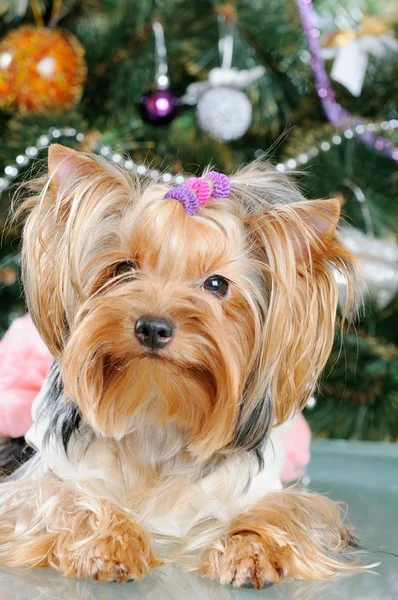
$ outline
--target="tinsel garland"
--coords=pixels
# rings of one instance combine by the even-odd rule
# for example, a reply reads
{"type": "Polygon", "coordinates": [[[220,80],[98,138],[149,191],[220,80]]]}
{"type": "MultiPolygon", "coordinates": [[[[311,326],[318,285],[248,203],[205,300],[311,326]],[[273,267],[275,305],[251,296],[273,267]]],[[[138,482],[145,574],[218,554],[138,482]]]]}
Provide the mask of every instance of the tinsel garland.
{"type": "Polygon", "coordinates": [[[347,130],[347,126],[364,143],[374,148],[375,150],[388,156],[394,161],[398,161],[398,148],[391,143],[388,139],[374,135],[372,131],[367,128],[363,119],[353,116],[336,101],[335,94],[321,54],[321,50],[318,41],[320,36],[320,32],[316,25],[317,21],[316,13],[313,7],[312,0],[296,0],[302,25],[308,44],[311,56],[311,66],[315,81],[316,91],[328,119],[336,128],[347,130]]]}
{"type": "MultiPolygon", "coordinates": [[[[324,140],[313,146],[305,153],[301,153],[297,156],[276,164],[276,170],[281,171],[293,171],[313,158],[321,152],[327,152],[334,146],[340,145],[344,138],[348,140],[355,136],[362,135],[364,131],[372,134],[378,131],[387,131],[396,129],[398,125],[398,119],[391,119],[390,121],[374,122],[347,127],[340,134],[335,132],[330,138],[324,140]]],[[[46,133],[40,136],[34,146],[28,146],[25,151],[17,156],[14,162],[6,166],[3,174],[0,178],[0,193],[9,187],[13,180],[35,160],[41,150],[48,147],[52,142],[59,142],[62,138],[73,139],[80,143],[84,141],[85,135],[74,128],[61,128],[51,127],[46,133]]],[[[145,166],[125,157],[120,151],[116,151],[109,146],[96,145],[94,151],[112,162],[121,166],[128,171],[135,172],[138,176],[147,177],[153,180],[172,185],[180,185],[186,178],[181,174],[174,174],[145,166]]]]}

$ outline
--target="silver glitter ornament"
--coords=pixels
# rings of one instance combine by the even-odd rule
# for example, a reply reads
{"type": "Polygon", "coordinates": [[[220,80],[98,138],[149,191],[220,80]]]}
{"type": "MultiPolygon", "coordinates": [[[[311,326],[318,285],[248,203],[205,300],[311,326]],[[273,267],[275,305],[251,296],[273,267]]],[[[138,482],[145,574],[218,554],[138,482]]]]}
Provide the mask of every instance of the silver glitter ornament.
{"type": "Polygon", "coordinates": [[[264,68],[259,66],[248,70],[239,70],[232,68],[215,68],[210,71],[207,81],[191,83],[188,87],[182,101],[191,105],[197,105],[197,115],[198,123],[202,130],[214,137],[226,141],[237,139],[244,135],[250,127],[252,119],[252,106],[246,94],[242,90],[264,74],[264,68]]]}
{"type": "MultiPolygon", "coordinates": [[[[344,186],[351,191],[359,206],[362,216],[363,223],[366,233],[354,227],[346,225],[342,226],[339,232],[346,245],[358,259],[360,268],[365,279],[362,291],[363,296],[370,295],[375,302],[379,309],[383,309],[394,297],[398,291],[398,246],[395,239],[379,239],[375,237],[375,231],[370,209],[365,195],[362,189],[347,177],[344,181],[344,186]]],[[[340,273],[336,273],[336,279],[339,283],[341,295],[340,302],[344,302],[346,294],[346,282],[340,273]]]]}
{"type": "Polygon", "coordinates": [[[247,96],[243,91],[229,87],[215,87],[208,90],[201,96],[198,102],[196,111],[198,123],[201,129],[215,138],[227,141],[237,139],[244,135],[250,127],[252,119],[252,106],[247,96]]]}
{"type": "Polygon", "coordinates": [[[398,246],[395,240],[381,239],[373,238],[365,234],[356,228],[348,226],[343,226],[340,231],[340,234],[347,247],[358,257],[361,269],[366,281],[363,291],[364,294],[368,293],[375,301],[378,307],[382,310],[394,297],[398,291],[398,246]]]}
{"type": "Polygon", "coordinates": [[[264,66],[258,66],[248,69],[239,70],[232,67],[235,23],[233,19],[229,19],[221,12],[218,17],[219,25],[219,50],[221,62],[221,66],[210,70],[207,81],[194,82],[188,86],[182,101],[187,104],[197,106],[196,114],[199,127],[214,138],[228,141],[237,139],[244,135],[250,127],[252,120],[252,107],[248,97],[242,90],[264,75],[265,71],[264,66]]]}

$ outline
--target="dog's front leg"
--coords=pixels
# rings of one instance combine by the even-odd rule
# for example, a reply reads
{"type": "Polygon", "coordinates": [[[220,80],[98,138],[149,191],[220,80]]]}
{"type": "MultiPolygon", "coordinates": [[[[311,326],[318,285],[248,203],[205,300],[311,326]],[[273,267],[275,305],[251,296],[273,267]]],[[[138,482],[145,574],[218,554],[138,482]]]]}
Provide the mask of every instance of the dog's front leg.
{"type": "Polygon", "coordinates": [[[267,582],[276,583],[285,578],[312,579],[325,579],[343,571],[358,568],[357,559],[354,555],[357,542],[348,529],[342,525],[339,505],[324,496],[311,493],[301,493],[292,488],[280,491],[270,492],[262,500],[234,519],[229,525],[225,535],[217,540],[213,545],[201,553],[199,560],[199,570],[204,576],[238,587],[248,584],[261,589],[267,582]]]}
{"type": "Polygon", "coordinates": [[[149,536],[140,525],[133,521],[129,515],[118,509],[106,500],[89,495],[64,482],[51,477],[41,479],[12,481],[2,484],[0,491],[0,563],[12,566],[51,566],[65,576],[87,578],[102,582],[113,581],[123,582],[144,577],[155,567],[161,563],[152,550],[149,536]]]}
{"type": "Polygon", "coordinates": [[[95,513],[86,513],[81,515],[82,532],[76,531],[71,534],[66,531],[60,532],[51,553],[51,563],[58,571],[67,576],[82,578],[88,578],[103,582],[113,581],[124,582],[143,578],[155,567],[161,564],[153,552],[148,535],[141,526],[133,521],[125,514],[113,508],[105,502],[97,501],[99,511],[107,513],[107,520],[99,527],[95,524],[91,527],[91,523],[96,521],[97,517],[95,513]]]}

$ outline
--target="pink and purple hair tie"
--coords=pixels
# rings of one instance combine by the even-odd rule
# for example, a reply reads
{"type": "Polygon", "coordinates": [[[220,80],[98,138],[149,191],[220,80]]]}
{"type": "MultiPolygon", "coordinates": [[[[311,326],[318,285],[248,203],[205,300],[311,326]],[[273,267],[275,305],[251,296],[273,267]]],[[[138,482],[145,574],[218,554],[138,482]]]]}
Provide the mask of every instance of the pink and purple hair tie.
{"type": "Polygon", "coordinates": [[[229,176],[214,171],[210,171],[203,177],[194,177],[187,180],[184,184],[170,189],[165,195],[165,199],[174,199],[181,202],[187,215],[193,215],[197,213],[200,207],[205,205],[211,199],[220,199],[229,197],[231,190],[231,184],[229,176]]]}

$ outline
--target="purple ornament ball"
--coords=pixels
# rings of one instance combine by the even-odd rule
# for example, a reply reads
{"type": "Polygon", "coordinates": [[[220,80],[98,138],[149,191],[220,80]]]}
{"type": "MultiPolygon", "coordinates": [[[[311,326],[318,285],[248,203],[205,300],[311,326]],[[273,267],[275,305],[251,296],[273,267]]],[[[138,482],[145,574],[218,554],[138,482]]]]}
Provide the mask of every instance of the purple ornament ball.
{"type": "Polygon", "coordinates": [[[143,120],[155,126],[161,126],[169,123],[177,116],[180,106],[180,100],[168,90],[156,89],[142,96],[140,103],[140,110],[143,120]]]}

